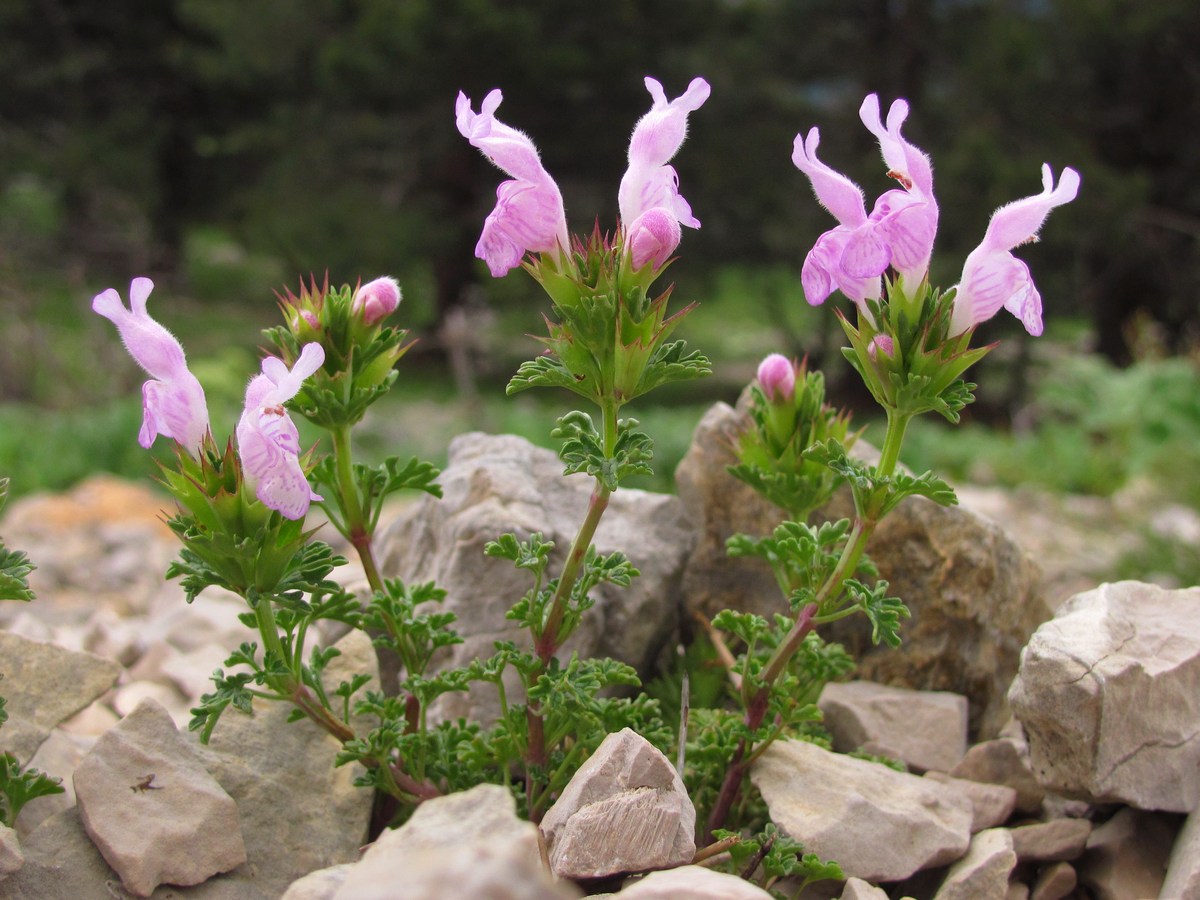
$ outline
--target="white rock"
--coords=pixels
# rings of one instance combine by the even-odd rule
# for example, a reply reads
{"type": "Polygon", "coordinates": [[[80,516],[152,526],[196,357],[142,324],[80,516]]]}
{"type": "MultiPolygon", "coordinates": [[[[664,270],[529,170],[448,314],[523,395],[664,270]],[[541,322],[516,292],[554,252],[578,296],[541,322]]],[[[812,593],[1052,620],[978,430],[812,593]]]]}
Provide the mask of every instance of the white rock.
{"type": "Polygon", "coordinates": [[[8,876],[16,872],[22,867],[24,860],[17,834],[12,828],[0,823],[0,883],[8,876]]]}
{"type": "Polygon", "coordinates": [[[94,701],[114,684],[121,670],[118,663],[91,654],[69,651],[53,645],[33,641],[0,631],[0,670],[4,675],[2,692],[7,702],[8,721],[4,725],[3,746],[23,763],[28,761],[53,728],[94,701]]]}
{"type": "Polygon", "coordinates": [[[75,798],[72,775],[77,765],[95,744],[97,738],[69,733],[57,727],[50,734],[30,761],[29,766],[60,780],[64,793],[37,797],[24,805],[16,823],[18,834],[23,838],[33,831],[40,823],[52,815],[74,806],[75,798]]]}
{"type": "Polygon", "coordinates": [[[859,878],[851,877],[846,882],[839,900],[888,900],[887,892],[859,878]]]}
{"type": "Polygon", "coordinates": [[[951,866],[945,879],[935,895],[933,900],[1005,900],[1009,885],[1009,878],[1017,862],[1011,835],[1005,828],[983,830],[973,837],[967,854],[951,866]]]}
{"type": "Polygon", "coordinates": [[[673,765],[659,750],[629,728],[608,735],[590,758],[577,771],[541,823],[552,871],[563,878],[595,878],[621,873],[676,867],[690,862],[695,853],[695,809],[673,765]]]}
{"type": "Polygon", "coordinates": [[[344,863],[315,871],[294,881],[283,894],[281,900],[331,900],[344,882],[349,871],[355,863],[344,863]]]}
{"type": "Polygon", "coordinates": [[[244,863],[246,856],[236,804],[205,769],[186,740],[177,731],[167,711],[149,698],[97,741],[95,747],[74,770],[74,783],[81,819],[88,834],[130,892],[146,897],[160,884],[194,885],[244,863]]]}
{"type": "Polygon", "coordinates": [[[899,881],[922,869],[943,865],[962,857],[970,844],[971,804],[951,788],[912,774],[900,773],[882,765],[834,753],[804,741],[777,741],[755,762],[750,775],[767,804],[774,824],[822,858],[838,860],[846,874],[872,881],[899,881]]]}
{"type": "Polygon", "coordinates": [[[59,729],[74,735],[96,737],[102,734],[118,722],[121,717],[102,701],[95,701],[60,724],[59,729]]]}
{"type": "Polygon", "coordinates": [[[832,736],[834,749],[840,752],[850,752],[869,744],[871,752],[899,759],[918,772],[930,770],[947,771],[960,761],[967,748],[968,701],[965,696],[943,691],[919,691],[859,680],[846,683],[830,683],[825,686],[818,703],[824,715],[824,725],[832,736]]]}
{"type": "Polygon", "coordinates": [[[1200,604],[1200,588],[1173,591],[1135,582],[1119,582],[1077,595],[1060,608],[1055,618],[1039,628],[1023,652],[1020,670],[1010,692],[1010,701],[1027,734],[1033,769],[1041,783],[1052,791],[1097,802],[1123,802],[1139,808],[1187,812],[1200,805],[1200,703],[1200,618],[1194,613],[1200,604]]]}
{"type": "Polygon", "coordinates": [[[700,866],[690,865],[652,873],[613,895],[621,900],[696,900],[766,900],[773,895],[737,876],[716,872],[700,866]]]}
{"type": "Polygon", "coordinates": [[[957,791],[971,803],[973,813],[971,829],[973,833],[1004,824],[1014,812],[1017,800],[1017,790],[1006,785],[979,782],[961,778],[956,778],[937,771],[929,771],[924,777],[946,785],[957,791]]]}
{"type": "Polygon", "coordinates": [[[144,700],[152,700],[168,712],[177,727],[185,728],[191,717],[188,707],[184,699],[174,687],[156,681],[138,680],[122,685],[114,690],[111,697],[111,703],[117,714],[123,717],[130,715],[144,700]]]}

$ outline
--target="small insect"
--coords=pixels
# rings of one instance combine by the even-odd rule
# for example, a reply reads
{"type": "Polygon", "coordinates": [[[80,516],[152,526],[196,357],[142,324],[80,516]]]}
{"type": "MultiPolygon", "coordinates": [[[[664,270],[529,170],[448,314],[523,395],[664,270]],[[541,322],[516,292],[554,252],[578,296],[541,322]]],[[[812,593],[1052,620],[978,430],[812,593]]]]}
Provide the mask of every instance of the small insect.
{"type": "Polygon", "coordinates": [[[154,772],[144,776],[135,784],[130,787],[131,791],[136,792],[144,792],[150,790],[157,790],[162,789],[162,786],[153,784],[155,777],[154,772]]]}

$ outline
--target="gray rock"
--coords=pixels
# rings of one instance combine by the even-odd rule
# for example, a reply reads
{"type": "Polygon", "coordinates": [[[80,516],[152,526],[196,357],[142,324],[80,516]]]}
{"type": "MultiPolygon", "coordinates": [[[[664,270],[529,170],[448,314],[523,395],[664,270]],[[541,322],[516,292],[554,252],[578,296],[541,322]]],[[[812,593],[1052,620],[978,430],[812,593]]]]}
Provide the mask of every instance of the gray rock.
{"type": "Polygon", "coordinates": [[[31,641],[0,631],[0,671],[4,676],[1,690],[7,702],[8,721],[4,725],[3,746],[23,763],[27,763],[53,728],[91,703],[112,687],[121,671],[119,663],[87,653],[74,652],[49,644],[31,641]]]}
{"type": "Polygon", "coordinates": [[[859,680],[846,683],[828,683],[817,702],[824,716],[824,724],[832,737],[834,749],[840,752],[851,752],[865,746],[871,752],[899,759],[918,772],[930,770],[947,771],[960,761],[967,748],[967,698],[947,692],[917,691],[859,680]]]}
{"type": "Polygon", "coordinates": [[[1084,819],[1068,819],[1064,818],[1016,827],[1011,830],[1013,847],[1020,862],[1046,862],[1069,861],[1076,859],[1083,853],[1092,830],[1092,823],[1084,819]]]}
{"type": "Polygon", "coordinates": [[[1063,900],[1075,890],[1078,882],[1076,871],[1070,863],[1064,862],[1058,862],[1042,868],[1038,873],[1031,894],[1031,900],[1063,900]]]}
{"type": "Polygon", "coordinates": [[[96,742],[96,738],[68,733],[55,727],[30,761],[29,766],[53,777],[60,779],[64,792],[35,798],[24,806],[16,823],[18,834],[24,837],[30,833],[43,821],[53,815],[75,805],[75,795],[72,780],[72,775],[77,765],[92,748],[96,742]]]}
{"type": "Polygon", "coordinates": [[[590,758],[577,771],[540,823],[552,871],[562,878],[597,878],[621,873],[670,868],[690,863],[696,849],[694,839],[696,812],[672,763],[657,749],[629,728],[608,735],[590,758]]]}
{"type": "MultiPolygon", "coordinates": [[[[883,520],[867,549],[894,593],[908,604],[914,616],[902,626],[903,643],[899,650],[871,645],[869,622],[855,615],[821,630],[825,638],[842,643],[859,662],[858,675],[866,680],[924,690],[950,691],[970,698],[970,733],[975,737],[993,737],[1008,716],[1005,694],[1017,669],[1020,648],[1050,612],[1040,596],[1037,568],[1011,537],[995,523],[962,507],[943,508],[921,498],[909,498],[883,520]]],[[[726,466],[734,461],[732,440],[742,425],[742,414],[722,403],[706,412],[676,473],[679,496],[701,533],[682,580],[689,610],[711,616],[725,607],[769,616],[787,610],[773,577],[761,559],[727,559],[724,542],[732,533],[769,534],[782,518],[782,513],[727,473],[726,466]]],[[[837,519],[852,512],[848,494],[841,492],[821,515],[837,519]]],[[[854,455],[869,456],[873,451],[860,440],[854,455]]]]}
{"type": "Polygon", "coordinates": [[[536,826],[517,817],[514,796],[504,787],[484,784],[467,791],[425,801],[402,827],[382,834],[366,851],[361,860],[347,870],[341,884],[331,896],[336,900],[384,900],[397,896],[396,884],[404,883],[404,897],[480,896],[543,897],[550,898],[573,897],[577,894],[555,884],[544,871],[540,859],[536,826]],[[429,879],[423,887],[413,884],[414,871],[429,879]],[[439,884],[434,875],[435,863],[444,866],[439,884]],[[475,869],[468,875],[463,870],[466,865],[475,869]],[[502,889],[508,893],[491,893],[502,889]]]}
{"type": "MultiPolygon", "coordinates": [[[[558,456],[515,436],[472,433],[455,438],[449,446],[449,463],[439,479],[445,498],[425,497],[404,509],[377,542],[384,575],[412,581],[434,580],[449,593],[443,607],[460,615],[456,624],[465,642],[451,649],[449,665],[492,654],[496,639],[528,643],[528,635],[505,618],[506,611],[533,585],[528,573],[501,559],[484,557],[484,545],[506,531],[523,538],[536,531],[555,543],[550,570],[556,576],[587,509],[594,479],[583,475],[564,477],[558,456]]],[[[623,488],[614,493],[594,538],[598,552],[624,551],[641,573],[627,589],[604,585],[593,592],[597,602],[563,652],[577,651],[583,656],[611,656],[645,670],[679,622],[679,581],[694,535],[677,497],[623,488]]],[[[495,692],[488,687],[442,698],[439,716],[491,718],[498,708],[495,692]]]]}
{"type": "Polygon", "coordinates": [[[1006,785],[992,784],[957,778],[935,771],[929,771],[924,777],[946,785],[957,791],[969,801],[973,811],[971,828],[972,834],[1004,824],[1010,818],[1016,807],[1017,793],[1015,789],[1006,785]]]}
{"type": "Polygon", "coordinates": [[[771,745],[752,767],[751,779],[761,793],[778,828],[824,859],[837,859],[846,874],[872,881],[899,881],[920,870],[950,863],[964,855],[970,843],[971,804],[951,788],[908,773],[900,773],[882,765],[831,752],[804,741],[780,741],[771,745]]]}
{"type": "Polygon", "coordinates": [[[1173,900],[1173,898],[1200,898],[1200,814],[1193,812],[1185,822],[1176,839],[1170,855],[1166,877],[1159,896],[1163,900],[1173,900]]]}
{"type": "Polygon", "coordinates": [[[1111,819],[1094,829],[1089,839],[1085,855],[1074,864],[1080,884],[1090,890],[1095,900],[1125,900],[1159,897],[1162,888],[1171,847],[1175,837],[1175,829],[1162,814],[1138,810],[1126,807],[1118,811],[1111,819]]]}
{"type": "Polygon", "coordinates": [[[773,895],[737,876],[716,872],[700,866],[687,865],[665,871],[653,872],[613,895],[621,900],[703,900],[766,900],[773,895]]]}
{"type": "Polygon", "coordinates": [[[1073,597],[1034,635],[1022,656],[1021,670],[1009,693],[1014,712],[1027,733],[1033,769],[1042,785],[1055,792],[1095,802],[1123,802],[1139,808],[1186,812],[1200,806],[1200,708],[1194,700],[1200,692],[1200,619],[1194,613],[1200,602],[1200,588],[1173,591],[1135,582],[1119,582],[1073,597]]]}
{"type": "Polygon", "coordinates": [[[160,884],[195,885],[247,861],[236,803],[202,766],[190,744],[178,733],[167,711],[152,700],[147,700],[100,739],[75,770],[73,778],[81,820],[91,839],[131,893],[147,897],[160,884]]]}
{"type": "Polygon", "coordinates": [[[12,828],[0,823],[0,882],[4,881],[8,876],[16,872],[22,867],[24,860],[17,834],[12,828]]]}
{"type": "Polygon", "coordinates": [[[941,886],[934,896],[934,900],[1005,900],[1009,885],[1009,878],[1017,862],[1010,833],[1004,828],[983,830],[973,837],[967,854],[951,866],[941,886]]]}
{"type": "Polygon", "coordinates": [[[972,746],[949,774],[954,777],[984,783],[1010,786],[1017,792],[1016,809],[1021,812],[1036,813],[1041,807],[1045,793],[1034,776],[1030,765],[1028,748],[1022,741],[1009,737],[986,741],[972,746]]]}

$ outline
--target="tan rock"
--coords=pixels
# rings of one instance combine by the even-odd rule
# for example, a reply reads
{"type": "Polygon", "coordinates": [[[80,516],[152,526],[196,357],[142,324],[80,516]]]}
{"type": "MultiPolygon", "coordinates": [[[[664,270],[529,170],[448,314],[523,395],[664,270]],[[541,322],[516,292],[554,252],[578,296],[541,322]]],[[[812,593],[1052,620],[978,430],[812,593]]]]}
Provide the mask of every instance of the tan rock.
{"type": "Polygon", "coordinates": [[[1159,896],[1164,900],[1175,898],[1200,898],[1200,814],[1193,812],[1185,822],[1178,835],[1172,848],[1168,863],[1167,874],[1159,896]]]}
{"type": "Polygon", "coordinates": [[[1016,865],[1017,857],[1013,850],[1011,835],[1007,829],[997,828],[980,832],[973,837],[967,854],[951,866],[941,886],[934,896],[934,900],[1005,900],[1009,884],[1009,878],[1016,865]]]}
{"type": "Polygon", "coordinates": [[[1078,882],[1076,871],[1070,863],[1064,862],[1058,862],[1045,867],[1040,870],[1035,881],[1031,895],[1031,900],[1062,900],[1074,891],[1078,882]]]}
{"type": "Polygon", "coordinates": [[[540,823],[552,871],[562,878],[589,879],[623,873],[676,867],[690,862],[695,853],[695,809],[672,763],[658,750],[629,728],[610,734],[579,769],[540,823]]]}
{"type": "Polygon", "coordinates": [[[869,744],[872,752],[901,760],[917,773],[929,770],[947,771],[960,761],[967,748],[967,723],[968,703],[965,697],[947,692],[919,691],[859,680],[845,683],[828,683],[817,702],[824,715],[824,725],[832,736],[834,749],[840,752],[851,752],[869,744]]]}
{"type": "Polygon", "coordinates": [[[751,778],[767,803],[771,819],[779,828],[823,859],[836,859],[846,874],[872,881],[899,881],[922,869],[943,865],[961,857],[970,845],[971,804],[951,788],[911,774],[901,773],[882,765],[835,753],[803,741],[777,741],[752,765],[751,778]]]}
{"type": "Polygon", "coordinates": [[[1085,855],[1074,864],[1080,884],[1090,889],[1095,900],[1124,900],[1158,897],[1165,879],[1167,862],[1175,836],[1173,827],[1162,814],[1127,808],[1120,809],[1109,821],[1095,828],[1089,838],[1085,855]]]}
{"type": "Polygon", "coordinates": [[[946,785],[961,793],[971,804],[973,814],[971,828],[973,834],[983,830],[1001,825],[1008,821],[1015,809],[1018,794],[1015,789],[1006,785],[992,784],[953,777],[941,772],[931,771],[925,773],[924,777],[946,785]]]}
{"type": "Polygon", "coordinates": [[[1011,833],[1015,852],[1020,862],[1045,862],[1070,861],[1078,858],[1083,853],[1092,830],[1092,822],[1082,819],[1056,819],[1042,823],[1036,823],[1013,828],[1011,833]]]}
{"type": "Polygon", "coordinates": [[[859,878],[851,877],[846,882],[839,900],[888,900],[888,896],[885,891],[859,878]]]}
{"type": "Polygon", "coordinates": [[[4,881],[8,876],[18,871],[24,863],[24,859],[17,834],[12,828],[0,823],[0,882],[4,881]]]}
{"type": "Polygon", "coordinates": [[[613,895],[621,900],[712,900],[767,900],[773,895],[737,876],[715,872],[704,867],[688,865],[665,871],[654,872],[613,895]]]}
{"type": "Polygon", "coordinates": [[[998,738],[973,745],[962,759],[949,773],[953,777],[984,783],[1006,785],[1017,791],[1016,809],[1022,812],[1035,813],[1040,809],[1045,793],[1037,781],[1030,766],[1028,750],[1024,743],[1013,738],[998,738]]]}
{"type": "Polygon", "coordinates": [[[1194,614],[1200,602],[1200,588],[1173,591],[1135,582],[1119,582],[1074,597],[1060,608],[1055,618],[1038,629],[1023,654],[1021,668],[1009,694],[1015,714],[1026,729],[1033,771],[1046,789],[1093,802],[1123,802],[1139,808],[1188,812],[1200,804],[1200,708],[1194,700],[1200,693],[1200,618],[1194,614]]]}

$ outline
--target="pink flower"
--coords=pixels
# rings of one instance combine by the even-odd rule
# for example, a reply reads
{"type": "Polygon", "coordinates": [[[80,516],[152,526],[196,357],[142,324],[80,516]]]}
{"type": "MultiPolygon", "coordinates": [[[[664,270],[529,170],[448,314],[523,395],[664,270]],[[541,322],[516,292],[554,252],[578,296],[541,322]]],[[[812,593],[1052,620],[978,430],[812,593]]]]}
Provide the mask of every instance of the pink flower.
{"type": "Polygon", "coordinates": [[[1043,191],[1039,194],[1012,202],[996,210],[990,221],[981,244],[968,255],[956,293],[950,327],[950,336],[955,336],[992,317],[1003,307],[1020,319],[1029,334],[1037,336],[1043,331],[1041,297],[1034,285],[1027,265],[1013,256],[1010,251],[1021,244],[1036,240],[1038,231],[1052,208],[1066,204],[1076,197],[1080,182],[1078,172],[1065,167],[1056,188],[1049,165],[1042,165],[1043,191]]]}
{"type": "Polygon", "coordinates": [[[272,356],[262,361],[262,373],[251,380],[246,390],[245,407],[235,431],[246,483],[255,488],[257,498],[266,506],[281,513],[286,518],[297,520],[305,517],[311,501],[324,499],[312,491],[299,461],[300,446],[298,430],[283,407],[299,390],[304,379],[316,372],[324,363],[324,350],[319,343],[308,343],[290,372],[283,361],[272,356]]]}
{"type": "Polygon", "coordinates": [[[794,396],[796,375],[793,363],[781,354],[773,353],[762,360],[757,371],[757,379],[768,401],[774,403],[791,403],[794,396]]]}
{"type": "Polygon", "coordinates": [[[871,340],[867,348],[868,355],[872,360],[876,360],[880,354],[890,358],[894,353],[894,341],[892,337],[886,334],[879,333],[875,335],[871,340]]]}
{"type": "Polygon", "coordinates": [[[541,163],[537,149],[529,137],[496,119],[493,114],[503,100],[499,89],[490,92],[484,99],[479,114],[473,111],[468,97],[459,91],[456,104],[457,129],[493,163],[514,179],[502,183],[497,190],[497,204],[487,219],[475,252],[477,257],[486,261],[493,276],[498,278],[519,265],[525,252],[555,252],[570,246],[561,192],[541,163]]]}
{"type": "Polygon", "coordinates": [[[863,101],[859,116],[870,131],[877,136],[889,174],[904,186],[881,194],[869,216],[866,211],[864,194],[859,186],[818,159],[819,130],[813,127],[806,136],[795,136],[792,162],[808,176],[818,200],[840,223],[821,236],[805,259],[801,278],[807,301],[814,306],[823,302],[836,289],[860,305],[881,295],[883,273],[892,265],[904,278],[920,280],[927,270],[937,223],[937,207],[932,194],[932,170],[927,156],[905,140],[899,131],[908,113],[908,103],[899,99],[890,106],[886,127],[881,123],[877,95],[871,94],[863,101]]]}
{"type": "Polygon", "coordinates": [[[150,317],[146,306],[154,283],[146,277],[133,278],[130,288],[130,309],[125,307],[119,294],[110,288],[92,298],[92,309],[114,323],[129,354],[152,378],[143,384],[143,420],[138,439],[141,447],[150,448],[158,434],[173,439],[195,457],[209,428],[205,396],[201,385],[188,369],[182,346],[170,332],[150,317]]]}
{"type": "Polygon", "coordinates": [[[397,308],[401,300],[401,291],[397,281],[390,277],[380,277],[358,288],[352,300],[351,313],[356,316],[361,316],[363,323],[368,326],[373,326],[393,313],[397,308]]]}
{"type": "Polygon", "coordinates": [[[686,137],[688,114],[700,108],[710,95],[710,85],[702,78],[693,79],[685,93],[669,102],[662,85],[655,78],[646,77],[645,85],[653,99],[652,107],[636,124],[631,138],[628,156],[629,165],[619,187],[618,196],[621,220],[625,224],[633,265],[636,270],[650,261],[656,267],[661,266],[679,244],[681,225],[699,229],[701,223],[693,216],[689,203],[679,194],[677,173],[669,163],[678,151],[686,137]],[[643,235],[646,230],[653,234],[652,241],[643,235]],[[666,224],[667,218],[675,224],[672,228],[666,224]]]}

